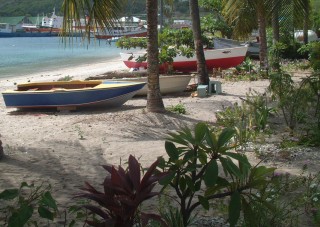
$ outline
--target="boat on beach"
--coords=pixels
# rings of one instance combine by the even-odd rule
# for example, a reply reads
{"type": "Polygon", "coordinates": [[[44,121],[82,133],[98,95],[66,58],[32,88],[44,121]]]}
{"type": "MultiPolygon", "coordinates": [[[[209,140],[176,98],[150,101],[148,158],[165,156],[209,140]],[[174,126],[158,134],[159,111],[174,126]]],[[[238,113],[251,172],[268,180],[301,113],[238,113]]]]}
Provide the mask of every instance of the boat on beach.
{"type": "Polygon", "coordinates": [[[10,107],[22,109],[31,108],[56,108],[60,110],[66,109],[70,110],[74,110],[79,107],[96,106],[111,107],[120,106],[135,95],[146,83],[142,82],[125,82],[120,83],[112,82],[104,82],[101,80],[95,80],[81,81],[75,80],[73,81],[39,82],[32,83],[18,84],[16,90],[11,90],[2,92],[3,97],[6,107],[10,107]]]}
{"type": "MultiPolygon", "coordinates": [[[[236,47],[220,49],[205,49],[204,51],[206,62],[207,69],[211,71],[213,68],[220,69],[226,69],[237,66],[243,62],[245,58],[247,52],[248,46],[239,46],[241,47],[236,47]]],[[[185,56],[177,55],[179,56],[174,57],[173,62],[171,66],[174,71],[177,71],[187,73],[193,72],[197,70],[197,60],[195,55],[192,57],[188,58],[185,56]]],[[[138,59],[146,55],[146,51],[138,51],[136,52],[126,52],[120,53],[121,58],[124,63],[128,68],[141,69],[147,69],[147,61],[139,61],[138,59]]],[[[160,70],[165,71],[168,66],[165,64],[160,65],[160,70]]]]}
{"type": "MultiPolygon", "coordinates": [[[[191,79],[191,75],[160,75],[159,77],[160,93],[163,95],[183,92],[187,87],[191,79]]],[[[137,77],[123,78],[121,79],[117,78],[116,81],[118,82],[120,81],[125,83],[130,82],[142,82],[147,83],[147,78],[148,77],[145,76],[141,77],[137,77]]],[[[139,96],[143,96],[147,95],[148,89],[147,84],[134,95],[139,96]]],[[[104,84],[105,83],[106,83],[114,81],[115,80],[105,80],[104,84]]]]}

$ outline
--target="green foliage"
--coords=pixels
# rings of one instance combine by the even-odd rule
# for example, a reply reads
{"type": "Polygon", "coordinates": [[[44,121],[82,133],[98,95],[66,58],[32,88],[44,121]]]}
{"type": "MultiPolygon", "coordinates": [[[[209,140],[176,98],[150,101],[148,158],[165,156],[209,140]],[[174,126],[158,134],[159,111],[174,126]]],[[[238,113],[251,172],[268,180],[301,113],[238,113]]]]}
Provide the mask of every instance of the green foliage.
{"type": "Polygon", "coordinates": [[[320,71],[320,42],[312,42],[308,44],[301,47],[299,50],[302,53],[307,53],[309,57],[310,64],[314,71],[320,71]]]}
{"type": "Polygon", "coordinates": [[[284,44],[280,42],[276,42],[278,43],[272,45],[269,49],[270,59],[270,64],[272,68],[274,71],[278,71],[280,70],[280,66],[281,56],[282,54],[285,50],[287,46],[284,44]]]}
{"type": "Polygon", "coordinates": [[[180,104],[169,106],[168,105],[167,110],[175,113],[182,114],[186,114],[186,110],[185,106],[181,103],[178,103],[180,104]]]}
{"type": "Polygon", "coordinates": [[[221,19],[221,17],[215,18],[213,18],[212,14],[210,14],[203,17],[201,17],[201,28],[203,31],[204,32],[213,37],[218,35],[215,33],[220,33],[222,37],[231,37],[232,33],[232,28],[227,24],[225,20],[221,19]]]}
{"type": "Polygon", "coordinates": [[[229,220],[230,226],[234,226],[238,221],[243,202],[242,201],[251,198],[253,192],[269,182],[267,176],[272,173],[275,169],[262,166],[258,167],[252,167],[245,155],[230,150],[238,146],[234,142],[235,129],[227,128],[220,133],[215,133],[205,123],[198,123],[193,130],[186,128],[176,133],[171,133],[165,144],[166,151],[169,157],[167,161],[163,160],[159,163],[159,167],[164,171],[170,173],[159,182],[165,187],[172,187],[176,193],[184,225],[185,227],[189,223],[190,217],[195,208],[202,206],[205,210],[209,209],[210,205],[209,201],[219,198],[231,197],[229,204],[229,220]],[[222,165],[223,175],[218,167],[218,164],[222,165]]]}
{"type": "Polygon", "coordinates": [[[25,182],[20,184],[20,188],[14,189],[6,189],[0,193],[0,226],[17,227],[34,224],[32,225],[36,226],[40,218],[53,221],[58,212],[56,202],[51,195],[51,186],[46,186],[42,185],[38,186],[32,185],[34,184],[29,185],[25,182]]]}
{"type": "Polygon", "coordinates": [[[57,80],[58,81],[71,81],[73,78],[73,76],[71,76],[67,75],[67,76],[62,77],[57,80]]]}
{"type": "Polygon", "coordinates": [[[158,180],[167,174],[166,173],[158,174],[155,171],[159,161],[154,162],[141,179],[141,167],[137,160],[130,154],[128,162],[128,167],[125,171],[120,165],[116,170],[116,167],[109,165],[104,165],[103,168],[109,173],[105,178],[103,185],[103,191],[98,191],[86,181],[84,188],[81,189],[85,192],[80,194],[76,197],[87,199],[97,203],[97,205],[93,205],[89,203],[82,206],[96,215],[86,220],[86,223],[92,226],[97,226],[101,225],[106,226],[133,226],[137,219],[145,223],[147,223],[149,219],[154,219],[161,220],[159,216],[144,213],[139,211],[138,209],[141,203],[157,195],[159,193],[152,191],[158,180]]]}
{"type": "Polygon", "coordinates": [[[147,47],[147,39],[143,37],[139,38],[138,37],[136,38],[123,37],[118,40],[117,39],[116,46],[119,48],[124,49],[137,48],[146,49],[147,47]]]}
{"type": "Polygon", "coordinates": [[[308,112],[314,107],[314,98],[315,94],[310,87],[309,79],[307,78],[303,80],[297,85],[295,85],[289,74],[282,72],[278,72],[270,75],[270,84],[268,89],[272,92],[273,98],[278,101],[278,106],[281,110],[286,123],[288,127],[292,130],[294,130],[298,123],[304,123],[306,120],[308,112]]]}
{"type": "Polygon", "coordinates": [[[274,108],[269,107],[267,94],[262,95],[254,91],[250,91],[243,100],[241,107],[237,103],[230,107],[227,107],[222,111],[216,113],[217,121],[217,125],[224,127],[234,127],[236,131],[235,139],[239,145],[244,146],[246,143],[255,138],[260,131],[263,131],[267,128],[269,116],[274,112],[274,108]]]}
{"type": "Polygon", "coordinates": [[[318,202],[320,189],[319,186],[320,180],[319,173],[313,174],[305,172],[307,167],[306,165],[299,176],[293,176],[288,173],[282,173],[280,172],[274,173],[270,184],[265,185],[256,196],[256,201],[251,201],[250,206],[252,213],[252,221],[244,219],[246,226],[302,226],[301,220],[303,215],[304,218],[309,217],[313,218],[315,226],[318,226],[320,223],[318,219],[320,203],[318,202]],[[260,201],[267,201],[273,205],[272,209],[265,209],[261,205],[260,201]]]}

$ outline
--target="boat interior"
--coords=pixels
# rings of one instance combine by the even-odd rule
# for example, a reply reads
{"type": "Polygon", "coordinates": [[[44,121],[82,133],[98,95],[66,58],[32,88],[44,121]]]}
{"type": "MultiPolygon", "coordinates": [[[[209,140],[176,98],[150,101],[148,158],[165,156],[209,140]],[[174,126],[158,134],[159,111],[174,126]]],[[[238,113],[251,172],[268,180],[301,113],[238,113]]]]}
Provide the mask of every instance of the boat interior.
{"type": "Polygon", "coordinates": [[[92,88],[97,86],[101,84],[103,82],[99,80],[95,80],[93,81],[64,81],[35,83],[31,83],[21,84],[17,85],[17,91],[39,91],[50,90],[69,89],[75,89],[92,88]]]}

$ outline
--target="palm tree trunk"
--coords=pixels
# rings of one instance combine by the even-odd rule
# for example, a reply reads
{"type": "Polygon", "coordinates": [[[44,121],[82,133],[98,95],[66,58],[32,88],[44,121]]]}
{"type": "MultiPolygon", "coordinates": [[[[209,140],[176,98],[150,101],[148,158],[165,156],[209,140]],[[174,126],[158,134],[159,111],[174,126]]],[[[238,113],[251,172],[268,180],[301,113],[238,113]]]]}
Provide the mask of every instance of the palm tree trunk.
{"type": "Polygon", "coordinates": [[[165,110],[163,102],[160,91],[159,80],[159,68],[158,53],[159,55],[158,48],[158,33],[157,29],[158,19],[158,5],[157,1],[147,0],[146,2],[148,27],[147,30],[147,39],[148,41],[147,46],[148,78],[148,82],[147,87],[148,85],[147,104],[147,112],[164,112],[165,110]]]}
{"type": "Polygon", "coordinates": [[[260,51],[259,55],[260,59],[260,69],[265,72],[268,73],[268,65],[267,46],[266,27],[266,22],[265,11],[263,7],[258,7],[257,10],[258,24],[259,28],[260,44],[260,51]]]}
{"type": "Polygon", "coordinates": [[[199,9],[198,0],[190,0],[189,3],[191,19],[192,19],[192,26],[194,42],[197,61],[197,70],[199,82],[199,84],[208,85],[209,83],[209,78],[206,65],[203,47],[201,36],[201,31],[200,20],[199,9]]]}

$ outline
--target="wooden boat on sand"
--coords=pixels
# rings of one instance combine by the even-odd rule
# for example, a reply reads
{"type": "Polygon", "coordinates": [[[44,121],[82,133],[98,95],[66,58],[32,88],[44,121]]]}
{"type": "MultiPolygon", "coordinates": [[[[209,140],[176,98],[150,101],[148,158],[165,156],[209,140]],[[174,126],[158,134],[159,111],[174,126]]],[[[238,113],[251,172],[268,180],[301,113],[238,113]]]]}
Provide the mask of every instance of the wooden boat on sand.
{"type": "MultiPolygon", "coordinates": [[[[239,46],[241,47],[236,47],[220,49],[205,49],[204,51],[206,62],[207,69],[210,71],[214,68],[226,69],[229,68],[234,67],[242,63],[245,58],[247,52],[248,46],[239,46]]],[[[193,57],[187,58],[188,57],[177,55],[173,60],[172,66],[173,70],[186,73],[193,72],[197,70],[197,60],[195,54],[193,57]]],[[[147,62],[145,61],[140,62],[137,58],[145,56],[146,52],[144,51],[131,52],[120,53],[121,58],[125,65],[129,68],[137,68],[135,69],[147,68],[147,62]]],[[[159,70],[163,70],[165,66],[161,65],[159,70]]]]}
{"type": "Polygon", "coordinates": [[[17,85],[17,89],[2,92],[6,107],[23,108],[53,108],[73,110],[78,107],[89,106],[102,106],[109,107],[120,106],[135,95],[138,90],[145,86],[146,83],[142,82],[128,82],[124,83],[104,82],[101,80],[97,80],[79,81],[76,80],[72,81],[42,82],[21,84],[17,85]]]}
{"type": "MultiPolygon", "coordinates": [[[[162,95],[166,95],[167,94],[183,92],[187,87],[191,79],[191,75],[168,75],[162,76],[160,75],[159,77],[160,91],[162,95]]],[[[116,81],[133,82],[142,82],[147,83],[147,77],[129,77],[131,78],[126,78],[118,79],[117,77],[116,81]]],[[[147,93],[148,89],[147,84],[134,95],[140,96],[147,95],[147,93]]],[[[107,83],[114,80],[105,80],[106,84],[107,83]]]]}

